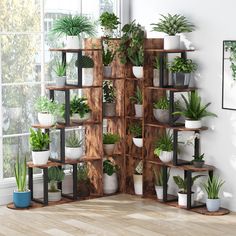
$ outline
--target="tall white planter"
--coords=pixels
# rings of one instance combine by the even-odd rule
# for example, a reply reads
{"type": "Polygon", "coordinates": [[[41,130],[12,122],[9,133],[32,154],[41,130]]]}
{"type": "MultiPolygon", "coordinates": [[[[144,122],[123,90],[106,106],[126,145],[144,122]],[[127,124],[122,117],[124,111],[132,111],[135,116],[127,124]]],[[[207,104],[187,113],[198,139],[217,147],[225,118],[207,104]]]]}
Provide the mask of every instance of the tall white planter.
{"type": "Polygon", "coordinates": [[[157,199],[162,200],[163,200],[163,186],[159,186],[155,185],[155,189],[157,197],[157,199]]]}
{"type": "Polygon", "coordinates": [[[43,165],[47,164],[50,154],[50,151],[48,150],[46,151],[32,151],[32,160],[34,165],[43,165]]]}
{"type": "Polygon", "coordinates": [[[143,117],[143,105],[139,104],[134,104],[135,108],[135,117],[143,117]]]}
{"type": "Polygon", "coordinates": [[[56,120],[54,115],[46,113],[38,113],[38,120],[41,125],[47,126],[51,126],[55,124],[55,120],[56,120]]]}
{"type": "Polygon", "coordinates": [[[83,155],[83,148],[81,147],[75,147],[77,148],[73,147],[75,148],[71,147],[65,147],[65,154],[66,158],[72,160],[76,160],[82,157],[83,155]]]}
{"type": "Polygon", "coordinates": [[[207,199],[206,202],[207,210],[210,212],[214,212],[219,210],[220,206],[220,199],[207,199]]]}
{"type": "Polygon", "coordinates": [[[143,179],[142,175],[135,175],[134,173],[133,177],[134,183],[134,191],[136,195],[142,195],[143,193],[143,179]]]}
{"type": "Polygon", "coordinates": [[[161,151],[160,156],[159,157],[162,162],[167,163],[173,160],[173,151],[170,152],[166,151],[161,151]]]}
{"type": "Polygon", "coordinates": [[[169,50],[180,49],[180,36],[178,35],[173,36],[167,35],[164,38],[164,48],[165,50],[169,50]]]}
{"type": "Polygon", "coordinates": [[[82,68],[82,85],[85,86],[93,86],[94,77],[93,76],[93,68],[82,68]]]}
{"type": "Polygon", "coordinates": [[[201,120],[190,120],[186,119],[185,122],[185,128],[193,129],[197,129],[202,127],[202,125],[201,120]]]}
{"type": "Polygon", "coordinates": [[[159,69],[154,69],[153,72],[153,86],[155,87],[159,87],[160,85],[160,73],[159,69]]]}
{"type": "MultiPolygon", "coordinates": [[[[182,207],[187,207],[187,194],[184,194],[179,192],[178,195],[178,205],[182,207]]],[[[192,193],[191,196],[191,204],[193,207],[194,201],[194,193],[192,193]]]]}
{"type": "Polygon", "coordinates": [[[78,37],[79,36],[67,36],[66,39],[66,44],[65,48],[68,49],[77,49],[81,48],[80,41],[78,37]]]}
{"type": "Polygon", "coordinates": [[[105,173],[103,175],[103,192],[106,194],[112,194],[116,192],[117,192],[118,188],[118,182],[117,173],[114,173],[110,176],[105,173]]]}
{"type": "Polygon", "coordinates": [[[133,142],[135,145],[136,146],[141,148],[142,146],[143,148],[143,139],[141,138],[137,138],[133,137],[133,142]]]}
{"type": "Polygon", "coordinates": [[[132,69],[133,73],[135,77],[140,79],[143,78],[143,66],[133,66],[132,69]]]}

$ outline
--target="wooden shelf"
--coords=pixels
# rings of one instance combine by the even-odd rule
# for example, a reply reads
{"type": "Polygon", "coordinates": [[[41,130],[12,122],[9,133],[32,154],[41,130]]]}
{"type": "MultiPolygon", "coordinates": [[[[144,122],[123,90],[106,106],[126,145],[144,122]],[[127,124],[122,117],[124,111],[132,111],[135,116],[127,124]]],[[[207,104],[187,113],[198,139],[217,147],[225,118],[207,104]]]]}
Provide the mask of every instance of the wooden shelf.
{"type": "Polygon", "coordinates": [[[80,158],[81,159],[75,160],[65,159],[65,163],[63,164],[73,164],[85,162],[98,161],[103,159],[100,157],[90,157],[84,156],[80,158]]]}
{"type": "Polygon", "coordinates": [[[151,52],[167,53],[179,53],[192,52],[196,50],[192,49],[174,49],[170,50],[160,49],[150,49],[146,48],[148,49],[144,49],[144,51],[151,52]]]}
{"type": "Polygon", "coordinates": [[[33,162],[27,162],[27,166],[30,168],[38,168],[43,169],[51,167],[55,167],[62,166],[63,164],[63,163],[48,161],[48,163],[44,165],[34,165],[33,162]]]}
{"type": "Polygon", "coordinates": [[[144,88],[147,88],[145,89],[159,90],[166,91],[181,92],[189,92],[197,90],[197,88],[195,87],[182,88],[166,87],[159,87],[149,86],[144,88]]]}
{"type": "Polygon", "coordinates": [[[139,121],[143,120],[143,117],[127,116],[126,117],[125,115],[126,119],[136,120],[141,120],[139,121]]]}
{"type": "Polygon", "coordinates": [[[99,51],[103,50],[100,48],[92,49],[94,48],[84,49],[74,49],[60,48],[50,48],[49,51],[53,51],[64,52],[73,53],[77,53],[81,51],[86,51],[84,52],[89,51],[99,51]]]}
{"type": "Polygon", "coordinates": [[[143,82],[144,80],[144,78],[128,77],[127,76],[126,80],[131,81],[139,81],[143,82]]]}
{"type": "Polygon", "coordinates": [[[116,116],[103,116],[103,119],[120,119],[124,117],[118,115],[116,116]]]}
{"type": "Polygon", "coordinates": [[[103,80],[125,80],[125,78],[123,77],[103,77],[103,80]]]}
{"type": "Polygon", "coordinates": [[[141,154],[138,156],[130,154],[125,154],[126,157],[130,157],[138,160],[142,160],[142,154],[141,154]]]}
{"type": "Polygon", "coordinates": [[[102,88],[102,86],[82,86],[82,87],[75,85],[67,85],[64,87],[60,88],[54,85],[50,85],[46,86],[46,89],[50,90],[61,91],[73,90],[80,89],[89,89],[98,88],[102,88]]]}

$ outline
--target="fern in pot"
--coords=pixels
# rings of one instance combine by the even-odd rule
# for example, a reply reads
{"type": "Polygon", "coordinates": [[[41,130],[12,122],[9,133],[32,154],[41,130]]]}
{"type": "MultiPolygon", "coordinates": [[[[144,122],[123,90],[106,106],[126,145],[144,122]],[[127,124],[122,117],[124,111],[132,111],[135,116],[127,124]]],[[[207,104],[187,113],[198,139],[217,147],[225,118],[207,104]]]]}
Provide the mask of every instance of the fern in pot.
{"type": "Polygon", "coordinates": [[[131,96],[130,99],[134,104],[135,110],[135,117],[143,117],[143,98],[141,89],[138,86],[134,96],[131,96]]]}
{"type": "Polygon", "coordinates": [[[166,15],[161,15],[161,17],[158,23],[154,23],[150,24],[153,26],[153,31],[162,32],[166,34],[167,34],[164,38],[164,49],[168,50],[179,49],[180,49],[180,37],[178,34],[187,32],[191,32],[194,30],[195,26],[187,20],[185,16],[177,14],[171,15],[172,14],[168,14],[166,15]]]}
{"type": "Polygon", "coordinates": [[[134,174],[133,175],[134,187],[134,191],[136,195],[142,195],[143,193],[143,161],[141,161],[143,160],[139,161],[135,168],[134,174]]]}
{"type": "Polygon", "coordinates": [[[116,91],[113,85],[112,81],[108,81],[106,79],[103,83],[103,100],[104,98],[103,107],[103,116],[108,117],[117,115],[116,114],[116,91]]]}
{"type": "Polygon", "coordinates": [[[56,61],[56,63],[53,69],[56,75],[56,87],[61,88],[63,88],[66,84],[66,64],[63,62],[56,61]]]}
{"type": "Polygon", "coordinates": [[[103,43],[102,51],[103,67],[103,73],[104,77],[109,78],[112,76],[112,70],[111,63],[112,63],[115,56],[116,52],[112,47],[106,39],[103,43]]]}
{"type": "Polygon", "coordinates": [[[120,136],[118,134],[114,133],[104,133],[103,136],[103,145],[104,153],[109,156],[112,156],[113,153],[115,148],[115,144],[120,141],[120,136]]]}
{"type": "Polygon", "coordinates": [[[133,140],[134,145],[140,148],[144,147],[143,146],[142,130],[142,125],[139,123],[132,123],[134,124],[130,124],[129,127],[129,131],[132,136],[133,136],[132,140],[133,140]]]}
{"type": "Polygon", "coordinates": [[[87,163],[83,162],[84,163],[79,163],[77,166],[77,187],[78,197],[86,197],[90,196],[90,184],[89,173],[89,169],[87,163]]]}

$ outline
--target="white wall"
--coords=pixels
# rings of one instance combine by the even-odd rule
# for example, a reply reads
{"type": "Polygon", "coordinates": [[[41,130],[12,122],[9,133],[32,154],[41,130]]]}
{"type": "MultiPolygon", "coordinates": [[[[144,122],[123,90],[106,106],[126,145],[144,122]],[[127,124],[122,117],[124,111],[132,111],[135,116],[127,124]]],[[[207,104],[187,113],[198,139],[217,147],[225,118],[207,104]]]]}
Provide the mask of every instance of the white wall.
{"type": "Polygon", "coordinates": [[[151,28],[149,23],[157,23],[160,14],[175,13],[184,15],[198,27],[195,32],[185,35],[190,40],[198,51],[187,55],[199,63],[199,68],[197,72],[197,85],[200,89],[200,92],[205,102],[213,102],[209,109],[218,115],[218,118],[209,118],[204,123],[211,128],[207,131],[202,133],[201,140],[201,151],[205,153],[207,163],[217,166],[217,172],[226,182],[224,186],[222,205],[236,212],[236,186],[235,182],[236,174],[236,111],[222,110],[221,106],[222,92],[221,94],[222,72],[222,41],[229,39],[236,39],[236,26],[235,28],[236,16],[235,12],[236,4],[236,0],[230,0],[224,1],[218,0],[214,1],[198,0],[146,0],[131,0],[131,20],[136,19],[141,25],[145,26],[148,32],[148,37],[161,37],[155,32],[150,32],[151,28]]]}

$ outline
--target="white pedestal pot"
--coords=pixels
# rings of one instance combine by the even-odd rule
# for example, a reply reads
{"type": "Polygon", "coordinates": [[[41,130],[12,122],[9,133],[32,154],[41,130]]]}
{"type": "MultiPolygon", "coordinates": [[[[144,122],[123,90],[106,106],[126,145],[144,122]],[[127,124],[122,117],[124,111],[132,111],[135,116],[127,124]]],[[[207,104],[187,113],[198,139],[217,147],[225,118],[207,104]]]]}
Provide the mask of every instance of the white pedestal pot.
{"type": "Polygon", "coordinates": [[[114,173],[110,176],[105,173],[103,175],[103,192],[106,194],[111,194],[115,193],[118,189],[118,184],[117,173],[114,173]]]}
{"type": "Polygon", "coordinates": [[[38,120],[41,125],[47,126],[51,126],[55,124],[55,120],[56,120],[54,115],[47,113],[38,113],[38,120]]]}
{"type": "Polygon", "coordinates": [[[140,79],[143,78],[143,66],[133,66],[132,69],[133,73],[135,77],[140,79]]]}
{"type": "Polygon", "coordinates": [[[143,105],[139,104],[134,104],[135,108],[135,117],[142,117],[143,115],[143,105]]]}
{"type": "Polygon", "coordinates": [[[57,76],[56,79],[56,87],[61,88],[63,88],[65,86],[66,82],[66,76],[57,76]]]}
{"type": "Polygon", "coordinates": [[[80,46],[80,41],[78,37],[79,36],[67,36],[66,39],[66,48],[69,49],[78,49],[82,46],[80,46]]]}
{"type": "MultiPolygon", "coordinates": [[[[187,207],[187,194],[179,192],[178,193],[178,205],[183,207],[187,207]]],[[[194,203],[194,194],[192,191],[191,198],[191,205],[195,204],[194,203]]]]}
{"type": "Polygon", "coordinates": [[[201,120],[192,120],[186,119],[185,122],[185,128],[193,129],[197,129],[202,127],[202,124],[201,120]]]}
{"type": "Polygon", "coordinates": [[[43,165],[47,164],[50,154],[50,151],[48,150],[44,151],[32,151],[32,160],[34,165],[43,165]]]}
{"type": "Polygon", "coordinates": [[[164,38],[164,49],[167,50],[180,49],[180,36],[178,35],[173,36],[167,35],[164,38]]]}
{"type": "Polygon", "coordinates": [[[220,199],[207,199],[206,202],[207,210],[210,212],[214,212],[219,210],[220,206],[220,199]]]}
{"type": "Polygon", "coordinates": [[[82,157],[83,155],[83,148],[81,147],[65,147],[65,155],[67,159],[76,160],[82,157]]]}
{"type": "Polygon", "coordinates": [[[134,184],[134,190],[136,195],[142,195],[143,193],[143,182],[142,175],[138,175],[134,174],[133,176],[134,184]]]}
{"type": "Polygon", "coordinates": [[[155,189],[157,197],[157,199],[162,200],[163,200],[163,186],[159,186],[155,185],[155,189]]]}
{"type": "Polygon", "coordinates": [[[161,151],[160,155],[159,156],[160,160],[165,163],[167,163],[173,160],[173,151],[168,152],[170,151],[161,151]]]}
{"type": "Polygon", "coordinates": [[[135,145],[136,146],[141,148],[142,146],[143,148],[143,140],[144,139],[140,138],[133,137],[133,142],[135,145]]]}

